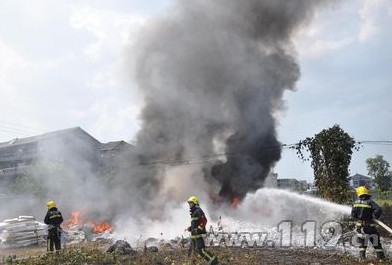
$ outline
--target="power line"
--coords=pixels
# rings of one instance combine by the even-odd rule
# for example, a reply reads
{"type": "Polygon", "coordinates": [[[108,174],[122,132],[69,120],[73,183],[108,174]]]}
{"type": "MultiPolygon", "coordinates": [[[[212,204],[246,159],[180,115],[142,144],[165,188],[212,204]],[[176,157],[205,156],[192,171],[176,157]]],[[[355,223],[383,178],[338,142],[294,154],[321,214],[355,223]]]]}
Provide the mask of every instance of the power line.
{"type": "Polygon", "coordinates": [[[10,135],[10,138],[14,138],[18,136],[21,137],[28,137],[34,135],[41,134],[44,130],[34,127],[6,121],[0,121],[0,133],[10,135]]]}
{"type": "MultiPolygon", "coordinates": [[[[217,158],[222,157],[231,157],[240,155],[244,152],[240,151],[237,151],[235,152],[226,152],[214,154],[210,154],[202,155],[195,157],[186,158],[178,159],[167,159],[151,161],[138,163],[137,165],[146,165],[169,164],[196,164],[210,162],[215,162],[217,158]]],[[[33,127],[5,121],[0,121],[0,132],[13,133],[17,133],[21,135],[29,136],[33,133],[42,132],[40,129],[33,127]]],[[[269,146],[265,146],[257,150],[263,150],[286,149],[284,148],[292,149],[300,144],[295,142],[294,144],[284,144],[269,146]]],[[[388,145],[392,145],[392,140],[364,140],[362,141],[358,141],[355,143],[359,144],[388,145]]]]}
{"type": "Polygon", "coordinates": [[[31,133],[40,133],[45,130],[39,128],[26,125],[24,125],[12,122],[5,121],[1,121],[0,119],[0,126],[11,128],[17,130],[23,131],[31,133]]]}
{"type": "Polygon", "coordinates": [[[386,140],[367,140],[365,141],[359,141],[356,143],[361,144],[367,144],[382,145],[392,145],[392,141],[386,140]]]}
{"type": "MultiPolygon", "coordinates": [[[[216,158],[221,157],[228,157],[239,156],[244,152],[239,151],[237,152],[225,152],[221,153],[213,154],[202,155],[197,157],[178,159],[174,159],[158,160],[138,163],[137,165],[148,165],[169,164],[177,164],[181,165],[190,164],[199,164],[211,162],[216,162],[216,158]]],[[[276,149],[280,148],[282,149],[286,148],[291,149],[294,147],[299,145],[299,143],[292,144],[284,144],[273,146],[267,146],[259,149],[259,150],[276,149]]],[[[386,140],[379,140],[377,141],[368,140],[364,141],[359,141],[355,143],[362,144],[369,144],[388,145],[392,145],[392,141],[386,140]]]]}
{"type": "Polygon", "coordinates": [[[15,128],[7,126],[6,126],[0,124],[0,130],[4,130],[10,132],[21,134],[28,135],[36,134],[38,132],[35,132],[27,130],[15,128]]]}
{"type": "Polygon", "coordinates": [[[25,137],[32,135],[30,134],[25,133],[18,131],[17,131],[10,129],[5,128],[1,126],[0,127],[0,132],[6,133],[9,134],[18,134],[23,136],[27,136],[25,137]]]}

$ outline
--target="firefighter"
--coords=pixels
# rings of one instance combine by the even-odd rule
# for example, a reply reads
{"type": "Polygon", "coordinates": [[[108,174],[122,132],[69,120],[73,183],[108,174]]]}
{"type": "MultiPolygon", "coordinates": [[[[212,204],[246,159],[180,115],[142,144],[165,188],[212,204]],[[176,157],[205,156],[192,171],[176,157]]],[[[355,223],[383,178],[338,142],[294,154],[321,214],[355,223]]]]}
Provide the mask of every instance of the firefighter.
{"type": "Polygon", "coordinates": [[[200,207],[198,198],[195,196],[191,196],[187,201],[189,205],[191,218],[191,225],[187,229],[191,234],[191,248],[208,262],[208,264],[215,265],[219,264],[216,256],[214,256],[211,252],[206,250],[204,240],[202,236],[206,233],[206,227],[207,219],[203,211],[200,207]]]}
{"type": "Polygon", "coordinates": [[[382,212],[381,208],[371,199],[371,196],[368,190],[365,186],[361,186],[356,189],[356,193],[358,198],[353,205],[351,215],[354,220],[356,220],[356,230],[358,238],[360,259],[362,260],[366,259],[366,249],[369,240],[371,242],[376,252],[377,257],[381,262],[385,260],[385,257],[381,243],[379,234],[377,230],[376,225],[373,221],[373,217],[377,219],[381,216],[382,212]]]}
{"type": "Polygon", "coordinates": [[[61,234],[62,230],[60,226],[60,225],[63,221],[63,218],[61,213],[56,207],[56,203],[52,200],[47,203],[47,206],[48,210],[44,220],[44,223],[48,225],[47,247],[47,251],[52,253],[55,247],[56,252],[57,250],[58,252],[61,248],[61,234]]]}

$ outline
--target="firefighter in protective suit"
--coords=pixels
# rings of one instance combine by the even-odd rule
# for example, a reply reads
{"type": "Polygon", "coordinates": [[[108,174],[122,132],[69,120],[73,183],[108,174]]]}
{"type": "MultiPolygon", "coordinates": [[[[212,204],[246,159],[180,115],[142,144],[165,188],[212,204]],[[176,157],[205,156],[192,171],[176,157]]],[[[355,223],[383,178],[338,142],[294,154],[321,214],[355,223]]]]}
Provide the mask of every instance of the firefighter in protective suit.
{"type": "Polygon", "coordinates": [[[56,203],[52,200],[47,203],[47,206],[48,210],[44,220],[44,223],[48,225],[47,247],[47,251],[52,253],[55,247],[56,252],[57,250],[58,252],[61,248],[61,233],[62,229],[61,229],[60,225],[63,221],[63,218],[61,213],[56,207],[56,203]]]}
{"type": "Polygon", "coordinates": [[[362,260],[366,259],[366,249],[369,240],[371,242],[376,252],[377,257],[381,262],[385,260],[385,257],[381,243],[379,234],[377,230],[376,225],[373,221],[373,217],[377,219],[381,216],[382,212],[381,208],[371,199],[371,196],[367,188],[363,186],[361,186],[356,189],[356,191],[358,198],[355,202],[352,209],[351,215],[354,220],[356,220],[356,230],[358,238],[360,259],[362,260]]]}
{"type": "Polygon", "coordinates": [[[187,201],[189,205],[190,209],[191,221],[191,225],[187,229],[191,234],[191,246],[192,250],[196,252],[208,262],[208,264],[215,265],[219,264],[216,256],[215,256],[210,252],[205,249],[205,244],[202,235],[206,233],[206,226],[207,220],[205,215],[203,211],[200,207],[198,198],[195,196],[191,196],[187,201]]]}

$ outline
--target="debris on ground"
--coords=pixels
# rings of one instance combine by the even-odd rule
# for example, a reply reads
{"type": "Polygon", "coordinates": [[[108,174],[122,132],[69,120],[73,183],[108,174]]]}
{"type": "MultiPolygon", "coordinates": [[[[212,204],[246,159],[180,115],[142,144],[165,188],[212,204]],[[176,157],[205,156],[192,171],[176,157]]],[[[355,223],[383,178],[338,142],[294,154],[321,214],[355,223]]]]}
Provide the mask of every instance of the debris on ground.
{"type": "MultiPolygon", "coordinates": [[[[188,257],[186,248],[177,248],[169,250],[160,249],[152,251],[135,250],[130,247],[125,240],[121,240],[111,245],[98,242],[91,242],[76,244],[67,247],[57,254],[46,254],[43,250],[41,255],[32,258],[28,253],[20,254],[22,249],[18,249],[20,255],[16,254],[18,264],[21,265],[69,265],[73,264],[94,265],[103,264],[107,265],[124,264],[147,265],[155,264],[168,265],[181,265],[185,264],[204,265],[205,261],[197,256],[192,260],[188,257]],[[106,251],[113,245],[113,250],[109,253],[106,251]],[[126,249],[116,253],[115,249],[122,249],[126,249]],[[128,251],[131,254],[123,254],[128,251]]],[[[310,248],[285,248],[263,247],[258,248],[222,247],[211,247],[211,249],[219,258],[220,264],[241,265],[271,264],[298,265],[323,265],[332,264],[336,265],[343,264],[347,265],[368,264],[379,264],[376,260],[370,259],[365,262],[358,262],[357,258],[339,252],[310,248]]],[[[11,252],[2,257],[12,256],[15,254],[11,252]]],[[[388,261],[382,264],[392,264],[388,261]]]]}

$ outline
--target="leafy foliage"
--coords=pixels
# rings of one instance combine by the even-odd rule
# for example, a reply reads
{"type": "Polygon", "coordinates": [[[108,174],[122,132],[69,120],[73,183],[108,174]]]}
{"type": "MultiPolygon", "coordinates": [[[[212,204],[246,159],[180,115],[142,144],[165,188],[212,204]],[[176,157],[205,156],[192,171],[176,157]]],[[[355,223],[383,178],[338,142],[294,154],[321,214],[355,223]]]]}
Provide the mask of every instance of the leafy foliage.
{"type": "Polygon", "coordinates": [[[348,201],[350,196],[348,180],[349,172],[348,166],[349,167],[353,150],[360,150],[354,139],[341,129],[339,125],[335,125],[331,128],[322,130],[322,131],[313,137],[309,137],[299,142],[296,146],[292,147],[297,150],[297,155],[303,160],[307,160],[311,159],[311,165],[314,171],[315,184],[318,189],[318,193],[321,197],[337,203],[344,203],[348,201]],[[304,151],[308,151],[310,154],[310,158],[305,157],[304,151]]]}
{"type": "Polygon", "coordinates": [[[380,191],[388,191],[391,187],[391,181],[392,175],[389,169],[390,166],[388,162],[384,159],[382,155],[376,155],[376,157],[374,158],[369,158],[366,160],[368,173],[370,176],[374,178],[376,184],[377,184],[380,191]]]}

